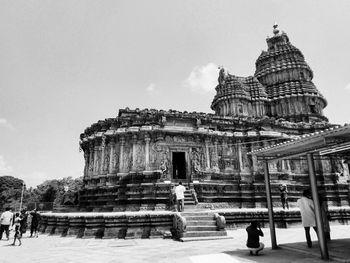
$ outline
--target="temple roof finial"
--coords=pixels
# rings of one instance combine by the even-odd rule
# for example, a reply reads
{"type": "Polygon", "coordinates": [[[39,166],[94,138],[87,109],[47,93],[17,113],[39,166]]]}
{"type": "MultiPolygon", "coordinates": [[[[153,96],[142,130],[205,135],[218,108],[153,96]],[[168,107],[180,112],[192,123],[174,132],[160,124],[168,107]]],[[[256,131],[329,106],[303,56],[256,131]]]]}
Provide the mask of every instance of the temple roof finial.
{"type": "Polygon", "coordinates": [[[273,30],[274,35],[275,35],[279,34],[279,30],[278,25],[275,21],[275,24],[273,26],[274,29],[273,30]]]}

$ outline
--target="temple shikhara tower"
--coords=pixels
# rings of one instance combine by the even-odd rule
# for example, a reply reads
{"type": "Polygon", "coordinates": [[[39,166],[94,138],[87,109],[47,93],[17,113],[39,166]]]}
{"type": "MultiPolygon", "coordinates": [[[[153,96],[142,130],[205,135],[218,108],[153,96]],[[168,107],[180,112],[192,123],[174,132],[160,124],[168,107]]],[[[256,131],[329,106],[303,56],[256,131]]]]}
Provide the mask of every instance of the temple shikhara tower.
{"type": "MultiPolygon", "coordinates": [[[[120,109],[117,117],[101,120],[87,128],[80,136],[80,145],[85,157],[84,181],[85,185],[80,198],[80,204],[88,210],[101,211],[116,211],[150,209],[169,209],[173,206],[171,191],[173,184],[182,181],[188,188],[190,193],[187,199],[199,202],[196,207],[266,207],[266,196],[263,177],[262,165],[259,160],[246,153],[254,150],[272,145],[306,134],[323,130],[332,126],[323,114],[323,110],[328,103],[312,82],[314,76],[301,51],[292,45],[288,36],[275,25],[272,37],[267,38],[267,51],[263,51],[256,61],[256,68],[253,76],[239,77],[229,73],[224,67],[220,68],[216,93],[211,105],[214,113],[180,112],[175,110],[137,109],[120,109]]],[[[305,159],[294,159],[272,162],[269,168],[272,181],[273,202],[278,206],[279,202],[278,184],[284,183],[288,186],[290,205],[294,205],[301,192],[308,186],[307,165],[305,159]]],[[[317,159],[316,169],[317,175],[329,203],[333,205],[348,205],[348,170],[342,161],[328,157],[321,157],[317,159]]]]}

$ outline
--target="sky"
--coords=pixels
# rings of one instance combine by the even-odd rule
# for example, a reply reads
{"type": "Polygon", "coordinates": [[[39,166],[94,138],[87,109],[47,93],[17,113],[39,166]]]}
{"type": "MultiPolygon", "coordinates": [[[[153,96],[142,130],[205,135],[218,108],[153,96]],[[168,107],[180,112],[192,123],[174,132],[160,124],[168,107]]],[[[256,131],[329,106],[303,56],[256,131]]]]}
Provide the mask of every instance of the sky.
{"type": "Polygon", "coordinates": [[[249,76],[255,73],[255,62],[262,50],[267,50],[266,37],[273,35],[272,27],[275,22],[287,33],[292,44],[301,50],[314,73],[313,82],[329,103],[324,112],[330,122],[338,124],[349,123],[350,75],[350,29],[350,0],[327,1],[315,0],[290,1],[282,0],[249,1],[215,0],[179,0],[175,1],[161,0],[136,1],[132,0],[118,1],[62,0],[58,1],[0,0],[0,175],[11,175],[24,180],[27,186],[35,186],[45,180],[71,176],[75,178],[83,175],[83,153],[79,151],[79,135],[88,127],[99,120],[116,117],[119,109],[127,107],[134,109],[139,108],[171,109],[212,113],[210,106],[215,93],[219,66],[224,66],[232,75],[249,76]]]}

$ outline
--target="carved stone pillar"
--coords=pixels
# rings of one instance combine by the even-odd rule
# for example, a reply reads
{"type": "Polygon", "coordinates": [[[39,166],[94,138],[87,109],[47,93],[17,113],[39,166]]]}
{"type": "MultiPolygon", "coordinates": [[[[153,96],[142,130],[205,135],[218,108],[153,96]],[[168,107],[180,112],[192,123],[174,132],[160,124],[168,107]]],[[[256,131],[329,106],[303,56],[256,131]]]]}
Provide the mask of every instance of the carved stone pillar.
{"type": "Polygon", "coordinates": [[[214,168],[217,173],[219,169],[218,164],[219,159],[218,152],[218,138],[215,138],[214,141],[214,164],[212,168],[214,168]]]}
{"type": "Polygon", "coordinates": [[[114,156],[115,144],[114,139],[111,139],[110,144],[109,142],[110,148],[109,157],[110,155],[109,162],[109,174],[111,174],[115,172],[114,163],[113,164],[114,156]]]}
{"type": "Polygon", "coordinates": [[[100,147],[99,146],[95,146],[94,149],[94,156],[93,160],[94,158],[93,174],[96,175],[98,174],[98,152],[100,149],[100,147]]]}
{"type": "Polygon", "coordinates": [[[88,175],[91,176],[93,175],[94,159],[94,149],[93,145],[90,145],[89,150],[89,160],[88,175]]]}
{"type": "Polygon", "coordinates": [[[206,157],[206,169],[209,170],[210,168],[210,158],[209,145],[210,139],[206,138],[205,141],[206,157]]]}
{"type": "Polygon", "coordinates": [[[105,157],[104,159],[105,154],[106,138],[105,136],[102,137],[101,148],[101,157],[99,170],[100,174],[103,174],[104,172],[104,163],[105,157]]]}
{"type": "Polygon", "coordinates": [[[85,165],[84,170],[84,177],[88,176],[89,166],[89,150],[87,149],[85,149],[84,154],[85,165]]]}
{"type": "Polygon", "coordinates": [[[124,172],[124,165],[123,161],[124,153],[125,139],[124,137],[120,137],[120,148],[119,163],[119,172],[124,172]]]}
{"type": "MultiPolygon", "coordinates": [[[[252,170],[255,172],[257,172],[258,168],[257,162],[257,158],[256,155],[251,155],[252,161],[252,170]]],[[[252,142],[251,145],[251,151],[253,151],[260,148],[259,145],[259,143],[256,143],[252,142]]]]}
{"type": "Polygon", "coordinates": [[[241,147],[242,147],[240,138],[238,141],[237,148],[239,165],[238,170],[241,171],[243,170],[243,164],[242,155],[242,151],[241,147]]]}
{"type": "Polygon", "coordinates": [[[145,137],[145,167],[146,171],[149,171],[150,170],[149,161],[149,146],[151,138],[150,138],[148,134],[146,134],[145,137]]]}
{"type": "Polygon", "coordinates": [[[137,147],[137,135],[135,135],[137,134],[133,135],[132,140],[133,145],[132,148],[132,170],[135,171],[137,170],[136,165],[136,157],[137,151],[136,153],[137,147]]]}

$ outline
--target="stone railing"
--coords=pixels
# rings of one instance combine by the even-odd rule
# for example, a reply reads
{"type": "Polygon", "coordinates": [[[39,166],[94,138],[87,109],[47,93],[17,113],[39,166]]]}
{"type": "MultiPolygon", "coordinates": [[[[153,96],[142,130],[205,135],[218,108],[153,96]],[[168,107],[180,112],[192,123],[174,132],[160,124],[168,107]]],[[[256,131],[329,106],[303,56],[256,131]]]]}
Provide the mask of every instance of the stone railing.
{"type": "Polygon", "coordinates": [[[69,236],[75,236],[79,238],[135,238],[157,238],[165,236],[168,236],[173,228],[174,219],[174,212],[158,211],[160,212],[132,212],[90,213],[43,213],[39,228],[40,232],[52,235],[69,236]]]}

